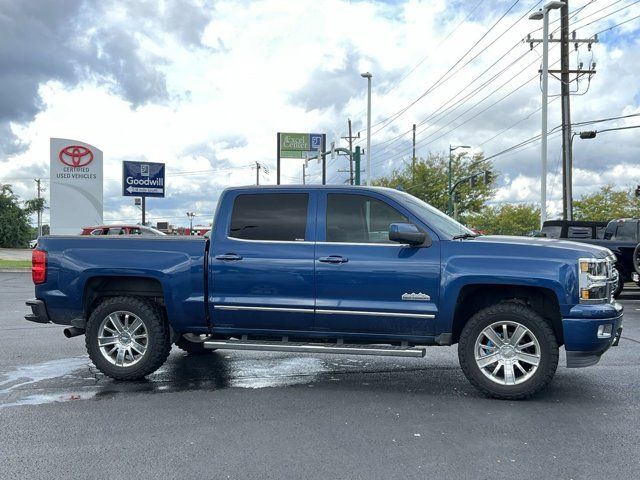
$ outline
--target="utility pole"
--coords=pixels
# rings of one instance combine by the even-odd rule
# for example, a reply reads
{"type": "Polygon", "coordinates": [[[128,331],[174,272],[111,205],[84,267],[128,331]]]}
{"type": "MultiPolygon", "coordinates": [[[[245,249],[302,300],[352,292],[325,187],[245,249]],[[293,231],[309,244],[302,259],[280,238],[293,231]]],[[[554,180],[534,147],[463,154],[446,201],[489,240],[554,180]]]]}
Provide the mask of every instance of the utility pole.
{"type": "MultiPolygon", "coordinates": [[[[543,88],[543,118],[546,117],[545,85],[549,74],[557,78],[556,74],[560,74],[561,88],[562,142],[563,176],[563,219],[572,221],[572,168],[570,99],[571,91],[570,86],[571,82],[570,75],[576,73],[576,82],[581,76],[589,75],[589,79],[596,72],[594,63],[584,69],[581,62],[576,69],[570,69],[569,43],[573,43],[576,51],[579,44],[587,43],[590,51],[591,45],[598,42],[597,35],[592,38],[584,39],[577,39],[574,31],[570,40],[569,35],[569,9],[568,0],[563,0],[562,2],[552,1],[547,3],[542,11],[531,14],[529,18],[535,20],[544,20],[547,26],[542,39],[531,39],[529,35],[526,40],[530,45],[531,50],[538,43],[560,42],[560,69],[556,70],[545,68],[541,69],[543,88]],[[560,8],[561,32],[560,39],[555,39],[548,35],[548,18],[549,10],[560,8]]],[[[546,131],[542,131],[543,157],[546,157],[546,131]]],[[[541,216],[541,221],[546,220],[546,205],[542,205],[541,216]]],[[[546,187],[546,182],[542,186],[544,198],[546,187]]],[[[543,130],[547,127],[543,119],[543,130]]]]}
{"type": "Polygon", "coordinates": [[[416,146],[416,124],[413,124],[413,140],[412,167],[412,183],[415,183],[415,172],[416,154],[415,150],[416,146]]]}
{"type": "Polygon", "coordinates": [[[256,185],[259,185],[260,175],[260,170],[261,166],[259,162],[255,162],[256,164],[256,185]]]}
{"type": "Polygon", "coordinates": [[[371,171],[371,87],[372,75],[369,71],[360,75],[364,78],[367,78],[368,91],[367,98],[367,141],[366,154],[367,158],[366,177],[366,182],[367,186],[371,185],[372,172],[371,171]]]}
{"type": "MultiPolygon", "coordinates": [[[[352,124],[351,119],[348,119],[348,129],[349,133],[348,137],[341,137],[349,142],[349,151],[353,152],[353,139],[360,139],[360,132],[358,132],[357,136],[352,136],[352,124]]],[[[352,156],[350,156],[350,185],[354,185],[354,169],[353,160],[352,156]]]]}
{"type": "Polygon", "coordinates": [[[41,180],[42,179],[38,178],[33,180],[37,183],[37,197],[38,201],[37,222],[37,235],[39,238],[42,234],[42,209],[40,204],[41,194],[41,180]]]}
{"type": "Polygon", "coordinates": [[[302,173],[303,171],[302,178],[302,184],[305,185],[306,183],[306,162],[304,162],[302,168],[303,166],[302,173]]]}

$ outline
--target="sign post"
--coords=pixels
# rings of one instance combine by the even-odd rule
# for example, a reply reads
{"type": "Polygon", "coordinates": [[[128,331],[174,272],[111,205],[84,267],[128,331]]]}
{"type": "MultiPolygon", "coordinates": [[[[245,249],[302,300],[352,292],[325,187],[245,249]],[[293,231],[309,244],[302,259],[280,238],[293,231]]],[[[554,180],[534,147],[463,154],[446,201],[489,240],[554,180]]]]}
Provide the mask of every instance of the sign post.
{"type": "Polygon", "coordinates": [[[161,163],[127,161],[123,161],[123,172],[122,195],[126,197],[130,196],[135,197],[141,197],[142,221],[143,226],[146,222],[146,197],[164,198],[165,194],[165,164],[161,163]]]}

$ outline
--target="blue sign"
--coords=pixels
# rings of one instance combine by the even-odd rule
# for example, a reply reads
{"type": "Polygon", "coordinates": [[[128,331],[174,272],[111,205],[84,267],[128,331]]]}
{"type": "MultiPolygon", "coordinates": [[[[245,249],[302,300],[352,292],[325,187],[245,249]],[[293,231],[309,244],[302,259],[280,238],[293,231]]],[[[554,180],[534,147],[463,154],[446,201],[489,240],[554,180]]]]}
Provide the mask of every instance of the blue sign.
{"type": "Polygon", "coordinates": [[[311,150],[315,150],[322,149],[322,134],[310,134],[310,146],[311,150]]]}
{"type": "Polygon", "coordinates": [[[146,197],[165,197],[165,164],[159,163],[123,161],[123,187],[122,192],[123,196],[146,197]]]}

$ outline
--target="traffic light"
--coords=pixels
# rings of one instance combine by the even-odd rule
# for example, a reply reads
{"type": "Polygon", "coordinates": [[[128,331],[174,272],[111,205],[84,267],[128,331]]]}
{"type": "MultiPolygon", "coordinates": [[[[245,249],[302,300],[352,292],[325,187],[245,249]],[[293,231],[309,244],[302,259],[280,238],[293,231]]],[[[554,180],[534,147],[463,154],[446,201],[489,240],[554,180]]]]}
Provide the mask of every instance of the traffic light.
{"type": "Polygon", "coordinates": [[[477,175],[475,175],[470,178],[470,184],[471,188],[472,188],[476,187],[477,183],[477,175]]]}
{"type": "Polygon", "coordinates": [[[640,197],[640,185],[637,185],[637,186],[635,190],[635,195],[636,197],[640,197]]]}
{"type": "Polygon", "coordinates": [[[484,181],[485,185],[489,185],[491,184],[493,180],[493,176],[491,172],[489,170],[485,170],[484,173],[484,181]]]}

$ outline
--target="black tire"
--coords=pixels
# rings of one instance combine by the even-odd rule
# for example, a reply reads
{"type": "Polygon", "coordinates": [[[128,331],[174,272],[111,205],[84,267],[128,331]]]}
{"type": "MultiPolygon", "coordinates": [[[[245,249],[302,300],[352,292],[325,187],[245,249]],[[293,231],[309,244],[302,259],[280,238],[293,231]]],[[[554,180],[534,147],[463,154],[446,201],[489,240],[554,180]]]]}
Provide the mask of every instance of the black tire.
{"type": "MultiPolygon", "coordinates": [[[[553,377],[557,368],[559,357],[559,349],[553,330],[547,321],[530,308],[523,304],[512,302],[505,302],[484,309],[476,313],[466,324],[459,339],[458,354],[461,367],[465,375],[472,385],[488,396],[499,399],[518,400],[530,397],[546,387],[553,377]],[[525,327],[535,338],[539,345],[539,363],[529,378],[512,385],[504,385],[491,380],[483,371],[477,363],[475,353],[476,343],[485,328],[499,322],[510,322],[510,325],[519,324],[525,327]]],[[[529,364],[522,364],[526,367],[533,368],[529,364]]],[[[520,371],[515,373],[520,376],[520,371]]],[[[502,372],[506,372],[504,366],[502,372]]]]}
{"type": "Polygon", "coordinates": [[[119,380],[135,380],[143,378],[158,369],[166,360],[171,348],[169,327],[158,305],[150,299],[128,296],[106,298],[92,312],[87,323],[85,338],[86,347],[90,358],[94,364],[101,372],[110,377],[119,380]],[[145,349],[136,363],[129,366],[119,366],[109,361],[102,352],[98,343],[99,330],[103,322],[109,315],[123,311],[132,313],[142,321],[147,334],[145,349]]]}
{"type": "Polygon", "coordinates": [[[640,244],[637,244],[634,250],[632,259],[634,268],[637,273],[640,274],[640,244]]]}
{"type": "Polygon", "coordinates": [[[213,352],[216,349],[206,349],[204,346],[203,341],[192,341],[184,336],[180,336],[180,338],[174,343],[178,348],[192,355],[201,355],[213,352]]]}
{"type": "Polygon", "coordinates": [[[617,287],[613,293],[614,298],[618,298],[622,291],[623,291],[624,285],[624,278],[622,272],[616,267],[614,267],[618,274],[618,283],[617,287]]]}

